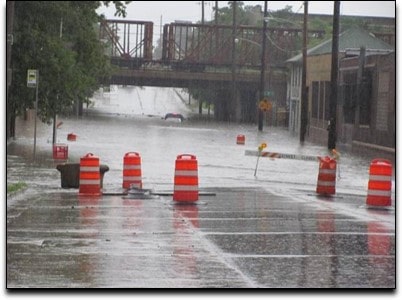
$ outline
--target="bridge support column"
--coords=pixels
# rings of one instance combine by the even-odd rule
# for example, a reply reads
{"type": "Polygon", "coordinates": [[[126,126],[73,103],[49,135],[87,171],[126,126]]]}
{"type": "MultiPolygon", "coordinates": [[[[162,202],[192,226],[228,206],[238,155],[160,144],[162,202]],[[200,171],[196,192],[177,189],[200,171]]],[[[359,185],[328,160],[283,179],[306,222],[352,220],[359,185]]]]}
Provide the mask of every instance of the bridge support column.
{"type": "Polygon", "coordinates": [[[216,94],[214,110],[215,119],[221,121],[229,121],[229,111],[230,99],[231,93],[226,89],[216,89],[216,94]]]}
{"type": "Polygon", "coordinates": [[[215,93],[216,97],[215,96],[214,115],[216,120],[224,121],[239,122],[255,122],[257,114],[256,105],[256,97],[257,89],[243,86],[237,88],[235,99],[232,96],[232,91],[225,89],[217,89],[215,93]]]}
{"type": "Polygon", "coordinates": [[[258,92],[256,88],[250,88],[242,87],[240,91],[241,99],[241,121],[243,122],[252,123],[257,121],[257,113],[258,113],[256,100],[257,98],[257,92],[258,92]]]}
{"type": "Polygon", "coordinates": [[[236,89],[236,91],[234,96],[235,97],[231,99],[231,121],[238,122],[242,121],[241,120],[242,113],[241,96],[240,90],[237,86],[236,89]]]}
{"type": "Polygon", "coordinates": [[[225,90],[219,90],[218,94],[219,96],[216,104],[218,105],[217,109],[218,111],[216,116],[218,120],[233,122],[240,122],[242,114],[241,95],[240,90],[236,86],[235,91],[225,90]]]}

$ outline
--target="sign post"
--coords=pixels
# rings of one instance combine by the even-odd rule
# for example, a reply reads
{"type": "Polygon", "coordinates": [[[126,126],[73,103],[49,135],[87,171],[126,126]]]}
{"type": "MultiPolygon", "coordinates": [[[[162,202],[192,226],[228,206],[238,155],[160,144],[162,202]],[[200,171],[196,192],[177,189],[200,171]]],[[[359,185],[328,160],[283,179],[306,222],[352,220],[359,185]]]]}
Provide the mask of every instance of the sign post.
{"type": "Polygon", "coordinates": [[[27,80],[27,87],[30,88],[36,88],[36,93],[35,108],[34,127],[34,141],[33,158],[35,161],[36,151],[36,140],[37,124],[37,120],[38,100],[38,95],[39,75],[39,70],[32,69],[28,69],[27,80]]]}

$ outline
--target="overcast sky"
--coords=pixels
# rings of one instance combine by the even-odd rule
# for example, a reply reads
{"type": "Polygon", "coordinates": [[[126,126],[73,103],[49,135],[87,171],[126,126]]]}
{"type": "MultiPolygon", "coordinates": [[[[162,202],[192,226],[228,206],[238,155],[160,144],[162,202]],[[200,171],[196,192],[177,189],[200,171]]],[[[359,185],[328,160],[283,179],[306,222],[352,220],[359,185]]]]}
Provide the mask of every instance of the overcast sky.
{"type": "MultiPolygon", "coordinates": [[[[155,26],[159,25],[162,19],[162,24],[173,22],[177,20],[182,20],[196,22],[201,20],[201,5],[202,1],[134,1],[127,6],[127,19],[149,21],[154,22],[155,26]]],[[[395,17],[396,3],[399,7],[399,1],[341,1],[340,10],[341,15],[377,16],[382,17],[395,17]]],[[[326,14],[333,14],[333,5],[334,1],[308,1],[309,5],[308,7],[309,13],[326,14]]],[[[268,10],[276,10],[281,9],[288,5],[292,6],[292,12],[304,13],[303,1],[268,1],[268,10]]],[[[205,17],[206,21],[213,19],[213,7],[216,1],[204,1],[205,5],[205,17]]],[[[114,18],[114,7],[109,5],[109,9],[103,7],[97,11],[103,13],[109,19],[114,18]]],[[[245,5],[259,5],[264,6],[264,1],[243,1],[245,5]]],[[[228,1],[218,1],[218,7],[222,7],[227,6],[228,1]]]]}

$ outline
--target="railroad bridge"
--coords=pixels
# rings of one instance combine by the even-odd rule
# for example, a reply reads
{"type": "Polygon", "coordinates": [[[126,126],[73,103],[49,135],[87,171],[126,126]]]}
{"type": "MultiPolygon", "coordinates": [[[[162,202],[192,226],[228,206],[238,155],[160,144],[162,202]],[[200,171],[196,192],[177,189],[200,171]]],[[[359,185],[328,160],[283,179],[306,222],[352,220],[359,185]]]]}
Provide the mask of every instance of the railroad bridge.
{"type": "MultiPolygon", "coordinates": [[[[106,44],[107,54],[111,59],[112,64],[116,66],[111,77],[102,79],[104,84],[169,87],[202,88],[207,88],[214,91],[215,114],[221,112],[221,119],[243,121],[255,121],[257,100],[261,76],[263,29],[259,27],[239,25],[235,27],[227,25],[196,24],[177,22],[164,25],[161,40],[155,42],[159,46],[155,47],[154,40],[153,23],[145,21],[115,20],[103,20],[100,24],[100,39],[106,44]]],[[[290,28],[277,28],[269,27],[266,32],[266,46],[265,69],[268,74],[267,81],[276,98],[277,103],[286,100],[286,77],[283,72],[285,60],[300,52],[302,45],[302,29],[290,28]]],[[[321,39],[324,34],[324,30],[309,30],[309,39],[321,39]]]]}

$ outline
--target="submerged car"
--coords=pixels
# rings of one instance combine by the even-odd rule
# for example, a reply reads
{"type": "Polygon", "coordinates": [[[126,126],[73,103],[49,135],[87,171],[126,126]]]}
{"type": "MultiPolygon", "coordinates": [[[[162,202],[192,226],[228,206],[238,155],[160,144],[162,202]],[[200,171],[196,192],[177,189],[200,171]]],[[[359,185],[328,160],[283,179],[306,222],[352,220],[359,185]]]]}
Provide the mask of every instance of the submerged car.
{"type": "Polygon", "coordinates": [[[167,113],[164,118],[166,120],[170,118],[179,119],[180,119],[181,122],[185,119],[183,115],[179,113],[167,113]]]}

